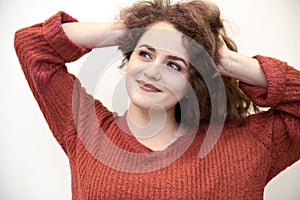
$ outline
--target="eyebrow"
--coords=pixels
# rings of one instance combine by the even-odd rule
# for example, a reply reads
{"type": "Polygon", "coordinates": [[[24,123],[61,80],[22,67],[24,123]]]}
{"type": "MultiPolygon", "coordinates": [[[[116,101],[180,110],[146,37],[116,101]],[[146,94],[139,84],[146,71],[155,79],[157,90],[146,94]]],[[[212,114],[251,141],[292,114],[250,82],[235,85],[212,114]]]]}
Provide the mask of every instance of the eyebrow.
{"type": "MultiPolygon", "coordinates": [[[[182,58],[172,55],[168,55],[167,58],[174,60],[178,60],[184,63],[186,66],[187,67],[189,66],[187,62],[182,58]]],[[[156,52],[156,49],[153,47],[147,44],[141,44],[143,45],[139,45],[138,48],[140,48],[144,47],[148,49],[148,50],[152,52],[156,52]]]]}

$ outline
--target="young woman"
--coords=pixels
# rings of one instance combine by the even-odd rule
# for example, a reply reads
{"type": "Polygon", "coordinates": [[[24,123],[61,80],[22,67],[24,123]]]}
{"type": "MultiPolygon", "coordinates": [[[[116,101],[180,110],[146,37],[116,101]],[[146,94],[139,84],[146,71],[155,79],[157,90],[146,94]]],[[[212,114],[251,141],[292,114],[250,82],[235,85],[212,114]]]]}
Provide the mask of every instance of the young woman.
{"type": "Polygon", "coordinates": [[[82,23],[63,12],[59,12],[44,22],[18,31],[15,36],[15,48],[28,83],[55,137],[69,158],[72,177],[72,199],[262,199],[265,185],[275,176],[300,158],[300,72],[277,59],[262,56],[248,57],[237,53],[235,45],[226,35],[218,8],[213,4],[202,1],[192,1],[174,4],[160,0],[140,2],[122,11],[120,17],[122,22],[102,23],[82,23]],[[126,67],[126,87],[131,101],[127,112],[122,116],[116,116],[85,91],[76,77],[68,73],[65,63],[74,61],[92,49],[117,45],[124,55],[122,67],[126,67]],[[270,107],[268,111],[248,115],[251,105],[257,112],[257,106],[270,107]],[[110,37],[116,35],[121,37],[110,37]]]}

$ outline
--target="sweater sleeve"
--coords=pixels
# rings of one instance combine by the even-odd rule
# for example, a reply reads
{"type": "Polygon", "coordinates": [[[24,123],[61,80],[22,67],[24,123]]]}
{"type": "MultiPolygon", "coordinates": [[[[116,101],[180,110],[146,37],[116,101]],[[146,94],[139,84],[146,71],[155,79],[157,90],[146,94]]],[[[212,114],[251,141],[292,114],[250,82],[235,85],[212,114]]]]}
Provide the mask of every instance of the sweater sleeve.
{"type": "Polygon", "coordinates": [[[76,22],[77,20],[63,12],[59,12],[43,23],[37,24],[30,27],[24,28],[16,32],[14,44],[17,55],[26,79],[35,98],[54,136],[67,154],[70,149],[74,149],[75,142],[74,138],[78,135],[78,127],[79,120],[87,119],[89,114],[97,111],[97,117],[99,117],[99,126],[104,125],[106,117],[111,117],[112,113],[105,108],[99,101],[95,100],[91,95],[87,94],[77,78],[68,72],[65,63],[74,61],[90,51],[72,42],[63,31],[61,24],[68,22],[76,22]]]}
{"type": "Polygon", "coordinates": [[[265,116],[269,119],[264,119],[266,123],[273,123],[270,135],[267,130],[260,133],[261,135],[257,138],[264,138],[268,137],[270,144],[269,149],[270,149],[273,161],[270,170],[268,180],[270,180],[280,172],[300,159],[300,72],[286,63],[276,59],[262,56],[254,56],[259,61],[267,80],[268,88],[260,88],[241,83],[240,87],[255,104],[262,107],[270,107],[270,109],[265,116]]]}

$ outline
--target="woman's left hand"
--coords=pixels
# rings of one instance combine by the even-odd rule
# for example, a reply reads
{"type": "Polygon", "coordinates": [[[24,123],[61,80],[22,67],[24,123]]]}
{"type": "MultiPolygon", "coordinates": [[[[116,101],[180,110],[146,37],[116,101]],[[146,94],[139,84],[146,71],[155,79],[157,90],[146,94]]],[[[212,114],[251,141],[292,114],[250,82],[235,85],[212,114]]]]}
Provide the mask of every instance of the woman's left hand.
{"type": "Polygon", "coordinates": [[[218,51],[220,58],[219,56],[220,61],[218,65],[216,67],[217,69],[222,75],[227,76],[231,76],[232,66],[233,65],[232,60],[232,55],[230,55],[234,52],[230,50],[227,46],[221,35],[219,35],[219,39],[221,40],[222,44],[219,48],[218,51]]]}
{"type": "Polygon", "coordinates": [[[256,59],[243,55],[237,52],[235,52],[229,49],[226,44],[221,35],[220,34],[219,38],[222,42],[222,44],[219,48],[218,50],[220,62],[219,63],[216,67],[217,69],[221,74],[221,75],[231,77],[239,80],[243,82],[254,86],[261,87],[266,87],[267,83],[266,78],[262,69],[259,63],[256,59]]]}

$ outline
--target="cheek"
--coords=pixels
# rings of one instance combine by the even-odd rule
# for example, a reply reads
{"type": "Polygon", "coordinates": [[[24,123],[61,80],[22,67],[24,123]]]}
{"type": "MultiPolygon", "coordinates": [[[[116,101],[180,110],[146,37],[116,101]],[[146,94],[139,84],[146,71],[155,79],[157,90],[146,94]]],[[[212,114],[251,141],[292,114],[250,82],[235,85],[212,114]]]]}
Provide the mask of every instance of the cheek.
{"type": "Polygon", "coordinates": [[[134,66],[134,62],[133,59],[130,58],[127,64],[126,70],[126,74],[127,73],[132,70],[133,66],[134,66]]]}
{"type": "Polygon", "coordinates": [[[139,77],[143,72],[143,67],[138,67],[140,66],[135,63],[131,62],[129,62],[126,69],[126,79],[135,79],[139,77]]]}
{"type": "Polygon", "coordinates": [[[175,79],[175,77],[171,79],[168,79],[168,83],[165,85],[168,85],[168,90],[175,95],[178,100],[179,100],[186,95],[189,90],[190,85],[189,84],[188,79],[187,79],[184,77],[179,77],[181,78],[176,77],[175,79]]]}
{"type": "Polygon", "coordinates": [[[130,76],[135,76],[142,73],[143,68],[142,66],[141,68],[142,64],[140,60],[135,57],[137,56],[133,53],[130,58],[128,62],[126,70],[126,74],[128,74],[130,76]]]}
{"type": "Polygon", "coordinates": [[[135,86],[135,78],[136,76],[130,68],[129,70],[129,65],[126,71],[125,80],[125,82],[128,93],[131,93],[135,86]]]}
{"type": "Polygon", "coordinates": [[[137,84],[136,80],[140,77],[143,71],[144,70],[140,67],[137,67],[138,65],[132,61],[129,61],[127,65],[125,79],[126,88],[129,95],[133,93],[136,89],[137,88],[137,84]]]}

